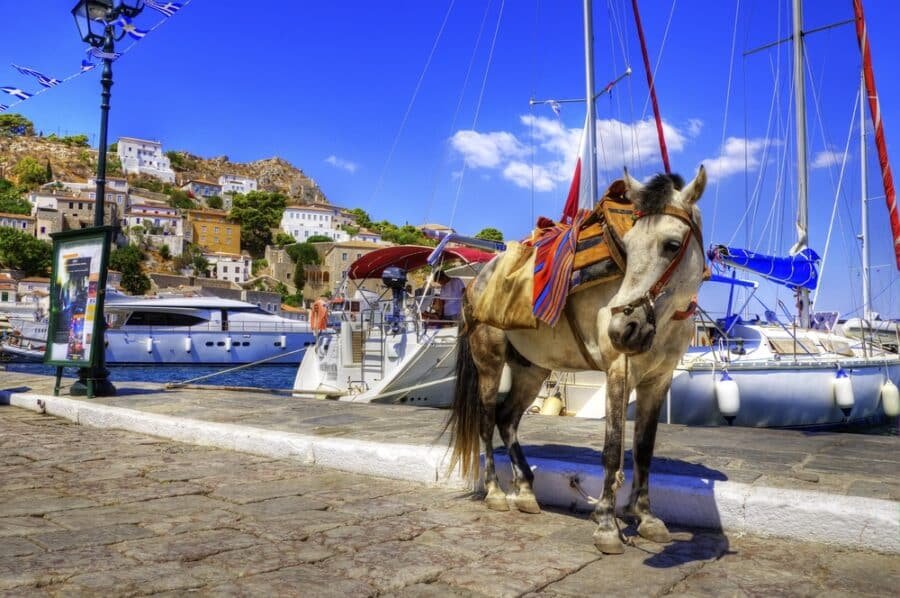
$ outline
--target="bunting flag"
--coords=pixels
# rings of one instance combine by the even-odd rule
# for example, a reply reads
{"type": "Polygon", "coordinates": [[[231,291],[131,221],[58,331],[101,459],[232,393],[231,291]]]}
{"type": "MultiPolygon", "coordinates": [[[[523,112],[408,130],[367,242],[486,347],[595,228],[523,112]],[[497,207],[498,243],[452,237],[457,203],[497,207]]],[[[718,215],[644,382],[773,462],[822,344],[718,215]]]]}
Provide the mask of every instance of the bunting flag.
{"type": "Polygon", "coordinates": [[[20,88],[5,86],[0,88],[0,90],[10,95],[18,98],[22,100],[26,100],[30,98],[33,94],[26,92],[20,88]]]}
{"type": "Polygon", "coordinates": [[[137,40],[141,40],[147,35],[148,31],[146,30],[139,29],[133,24],[132,20],[125,16],[121,16],[118,22],[124,32],[134,39],[137,40]]]}
{"type": "Polygon", "coordinates": [[[555,114],[559,117],[561,116],[561,106],[559,102],[555,100],[550,100],[549,103],[550,108],[552,109],[555,114]]]}
{"type": "MultiPolygon", "coordinates": [[[[87,50],[88,58],[82,60],[80,70],[62,79],[53,78],[30,68],[17,65],[12,65],[20,74],[36,78],[43,88],[31,93],[27,92],[20,88],[11,86],[0,87],[1,91],[17,99],[8,105],[0,103],[0,112],[6,111],[22,102],[41,94],[56,86],[93,70],[97,65],[93,60],[116,60],[128,52],[147,35],[159,27],[178,11],[190,4],[193,0],[183,0],[183,2],[165,2],[150,0],[145,0],[144,4],[165,16],[148,29],[140,29],[130,19],[122,17],[117,22],[123,34],[127,34],[133,40],[130,45],[118,52],[109,53],[97,48],[92,47],[87,50]]],[[[101,19],[97,22],[106,22],[101,19]]]]}
{"type": "Polygon", "coordinates": [[[593,209],[593,200],[590,196],[590,168],[586,161],[591,160],[588,138],[588,128],[589,122],[586,118],[583,130],[578,154],[570,187],[560,220],[564,223],[571,223],[580,210],[593,209]]]}
{"type": "Polygon", "coordinates": [[[160,2],[156,0],[145,0],[144,5],[161,13],[167,17],[175,16],[173,15],[184,6],[182,4],[175,2],[160,2]]]}
{"type": "Polygon", "coordinates": [[[58,79],[50,77],[30,68],[12,64],[13,67],[23,75],[35,77],[42,86],[50,88],[62,82],[58,79]]]}

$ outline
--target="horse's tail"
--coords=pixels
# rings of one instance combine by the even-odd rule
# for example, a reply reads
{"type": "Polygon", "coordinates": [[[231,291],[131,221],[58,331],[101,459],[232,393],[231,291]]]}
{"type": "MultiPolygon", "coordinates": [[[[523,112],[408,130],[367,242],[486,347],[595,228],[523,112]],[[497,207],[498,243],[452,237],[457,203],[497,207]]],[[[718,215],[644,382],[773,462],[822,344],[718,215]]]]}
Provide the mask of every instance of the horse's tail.
{"type": "Polygon", "coordinates": [[[480,458],[480,429],[483,409],[480,398],[479,375],[472,355],[469,334],[471,323],[466,324],[465,320],[461,323],[457,346],[456,378],[454,396],[450,414],[443,431],[450,430],[450,441],[452,448],[449,470],[451,471],[459,464],[462,478],[473,480],[479,472],[480,458]]]}

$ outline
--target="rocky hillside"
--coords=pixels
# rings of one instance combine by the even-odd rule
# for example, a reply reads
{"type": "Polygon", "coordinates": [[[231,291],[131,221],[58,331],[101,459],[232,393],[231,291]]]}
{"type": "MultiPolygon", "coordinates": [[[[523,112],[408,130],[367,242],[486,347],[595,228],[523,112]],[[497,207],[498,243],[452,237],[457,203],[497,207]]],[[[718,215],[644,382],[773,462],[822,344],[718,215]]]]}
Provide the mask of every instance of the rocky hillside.
{"type": "MultiPolygon", "coordinates": [[[[182,151],[169,153],[178,184],[191,179],[216,181],[221,174],[233,174],[257,178],[261,190],[280,192],[288,196],[290,204],[328,203],[327,198],[317,184],[302,171],[283,159],[276,157],[245,163],[230,162],[226,155],[207,159],[182,151]]],[[[43,164],[50,162],[54,179],[66,181],[84,181],[96,173],[97,149],[64,143],[60,140],[36,136],[0,136],[0,177],[13,178],[12,169],[22,158],[30,156],[43,164]]],[[[108,163],[109,175],[122,175],[115,154],[110,153],[108,163]]]]}

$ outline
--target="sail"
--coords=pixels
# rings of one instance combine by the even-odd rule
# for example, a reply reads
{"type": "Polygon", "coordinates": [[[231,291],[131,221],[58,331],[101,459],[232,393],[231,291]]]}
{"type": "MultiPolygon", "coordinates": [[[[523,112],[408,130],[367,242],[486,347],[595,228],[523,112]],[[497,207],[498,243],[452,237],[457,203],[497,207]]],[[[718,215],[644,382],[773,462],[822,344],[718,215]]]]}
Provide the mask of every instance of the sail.
{"type": "Polygon", "coordinates": [[[870,111],[875,133],[875,138],[879,161],[882,172],[882,178],[892,234],[897,268],[900,270],[900,216],[897,205],[892,173],[888,157],[881,112],[880,105],[876,89],[874,72],[872,66],[871,51],[866,28],[861,0],[854,0],[854,5],[857,35],[863,60],[864,78],[868,96],[870,111]]]}
{"type": "Polygon", "coordinates": [[[804,288],[811,290],[816,288],[818,280],[817,265],[821,258],[811,249],[807,248],[792,256],[786,257],[770,256],[753,252],[749,250],[718,245],[711,250],[709,256],[712,261],[757,273],[769,280],[786,286],[791,289],[804,288]]]}

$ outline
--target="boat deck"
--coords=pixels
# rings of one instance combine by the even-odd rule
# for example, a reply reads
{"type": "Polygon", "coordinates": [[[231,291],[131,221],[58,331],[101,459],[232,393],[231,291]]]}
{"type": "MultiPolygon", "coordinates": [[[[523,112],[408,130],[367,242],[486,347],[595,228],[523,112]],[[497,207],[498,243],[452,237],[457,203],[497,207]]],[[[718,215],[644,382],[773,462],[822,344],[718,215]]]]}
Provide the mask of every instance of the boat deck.
{"type": "MultiPolygon", "coordinates": [[[[898,437],[726,427],[694,427],[660,424],[651,481],[653,507],[664,519],[685,524],[875,549],[900,554],[900,455],[898,437]]],[[[177,440],[276,457],[290,457],[319,466],[450,487],[463,487],[464,481],[446,472],[447,438],[439,438],[448,412],[426,408],[335,402],[248,391],[228,392],[218,389],[165,390],[157,383],[119,383],[119,396],[90,399],[52,395],[53,377],[4,371],[0,402],[46,412],[91,426],[126,429],[177,440]]],[[[570,483],[575,479],[586,493],[597,494],[602,474],[600,466],[605,424],[595,420],[528,415],[521,425],[521,441],[536,474],[536,494],[543,503],[586,509],[587,505],[570,483]]],[[[630,481],[632,423],[628,423],[626,464],[630,481]]]]}

